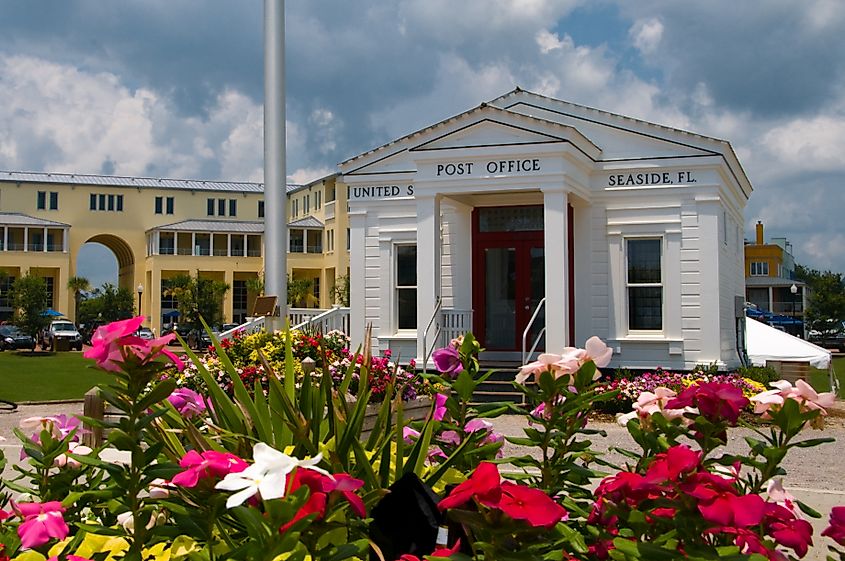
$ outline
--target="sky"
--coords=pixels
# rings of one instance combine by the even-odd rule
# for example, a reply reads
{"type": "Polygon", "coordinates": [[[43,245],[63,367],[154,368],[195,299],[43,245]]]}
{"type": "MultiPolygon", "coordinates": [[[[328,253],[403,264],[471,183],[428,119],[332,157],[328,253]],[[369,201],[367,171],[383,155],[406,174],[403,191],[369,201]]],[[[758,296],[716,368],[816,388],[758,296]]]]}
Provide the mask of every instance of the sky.
{"type": "MultiPolygon", "coordinates": [[[[287,171],[292,182],[305,182],[336,171],[339,162],[520,87],[549,96],[731,141],[755,189],[746,209],[746,237],[752,240],[757,219],[766,223],[766,237],[789,237],[797,263],[823,270],[845,271],[845,56],[845,3],[838,0],[711,0],[705,3],[657,0],[287,0],[286,9],[287,171]]],[[[0,0],[0,170],[65,172],[262,181],[263,5],[262,0],[0,0]]],[[[117,279],[93,246],[80,258],[79,269],[96,285],[117,279]]]]}

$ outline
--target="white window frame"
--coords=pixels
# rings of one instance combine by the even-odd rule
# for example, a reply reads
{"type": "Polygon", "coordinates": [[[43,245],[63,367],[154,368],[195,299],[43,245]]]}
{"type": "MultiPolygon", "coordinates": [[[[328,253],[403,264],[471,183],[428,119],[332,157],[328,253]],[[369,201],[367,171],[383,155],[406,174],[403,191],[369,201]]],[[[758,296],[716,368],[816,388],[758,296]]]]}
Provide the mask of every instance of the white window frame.
{"type": "Polygon", "coordinates": [[[769,265],[768,261],[751,261],[750,264],[750,276],[769,276],[769,265]]]}
{"type": "Polygon", "coordinates": [[[666,243],[663,235],[646,235],[642,236],[623,236],[624,247],[623,252],[624,257],[623,261],[625,284],[625,324],[627,333],[631,335],[660,335],[664,333],[666,328],[666,265],[665,261],[666,251],[666,243]],[[629,245],[630,241],[657,241],[660,249],[660,282],[642,283],[631,283],[628,277],[629,269],[629,245]],[[635,329],[630,327],[630,307],[631,303],[630,294],[630,288],[661,288],[661,325],[659,329],[635,329]]]}

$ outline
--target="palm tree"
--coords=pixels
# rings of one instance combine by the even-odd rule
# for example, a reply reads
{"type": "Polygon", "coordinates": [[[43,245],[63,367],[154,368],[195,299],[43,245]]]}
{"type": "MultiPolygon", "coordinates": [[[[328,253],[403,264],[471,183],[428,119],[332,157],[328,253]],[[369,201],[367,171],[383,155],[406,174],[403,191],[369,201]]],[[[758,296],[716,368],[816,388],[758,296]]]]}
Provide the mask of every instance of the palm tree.
{"type": "Polygon", "coordinates": [[[87,278],[79,276],[73,276],[68,279],[67,288],[73,292],[75,301],[75,312],[74,317],[75,321],[79,322],[79,309],[81,293],[89,291],[91,288],[90,282],[87,278]]]}

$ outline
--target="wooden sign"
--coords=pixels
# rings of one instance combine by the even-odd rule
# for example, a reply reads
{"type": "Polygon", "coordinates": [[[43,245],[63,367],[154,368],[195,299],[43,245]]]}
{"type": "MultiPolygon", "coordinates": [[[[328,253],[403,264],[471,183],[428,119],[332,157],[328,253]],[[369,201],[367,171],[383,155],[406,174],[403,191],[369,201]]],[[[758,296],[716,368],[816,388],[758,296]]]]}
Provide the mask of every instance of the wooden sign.
{"type": "Polygon", "coordinates": [[[252,316],[271,316],[275,317],[277,314],[276,310],[278,298],[277,296],[260,296],[256,298],[253,308],[252,316]]]}

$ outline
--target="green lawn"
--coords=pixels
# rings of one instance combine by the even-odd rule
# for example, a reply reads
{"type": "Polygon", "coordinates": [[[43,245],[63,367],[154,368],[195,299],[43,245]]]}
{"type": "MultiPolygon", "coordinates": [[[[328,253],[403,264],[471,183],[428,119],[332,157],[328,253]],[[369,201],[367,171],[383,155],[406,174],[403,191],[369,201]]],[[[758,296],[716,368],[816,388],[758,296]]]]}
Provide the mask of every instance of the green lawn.
{"type": "Polygon", "coordinates": [[[31,354],[27,351],[20,352],[6,351],[0,353],[0,398],[16,402],[52,400],[82,399],[85,393],[98,383],[107,381],[109,375],[90,367],[94,361],[84,358],[80,352],[43,353],[39,352],[31,354]]]}
{"type": "MultiPolygon", "coordinates": [[[[810,376],[811,385],[818,391],[830,391],[830,379],[828,371],[812,369],[810,376]]],[[[839,387],[838,398],[845,398],[845,357],[833,358],[832,364],[838,381],[839,387]]]]}

